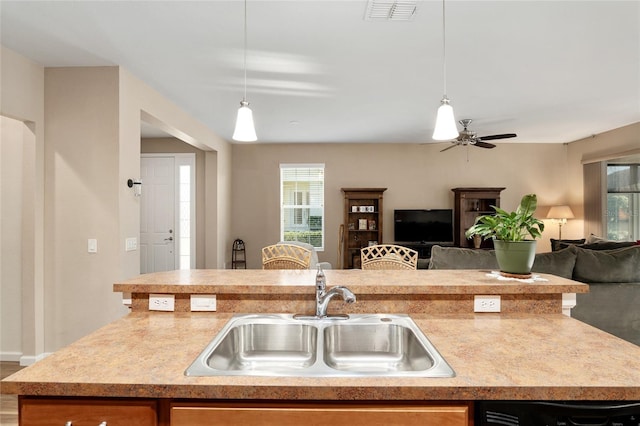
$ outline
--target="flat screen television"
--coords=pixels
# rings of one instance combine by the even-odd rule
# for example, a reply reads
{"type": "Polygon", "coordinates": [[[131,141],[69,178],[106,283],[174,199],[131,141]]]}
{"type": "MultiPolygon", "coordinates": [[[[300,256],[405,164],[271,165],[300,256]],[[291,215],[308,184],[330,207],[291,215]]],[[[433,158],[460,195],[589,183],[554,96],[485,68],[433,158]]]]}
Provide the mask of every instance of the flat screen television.
{"type": "Polygon", "coordinates": [[[394,241],[399,242],[432,244],[439,243],[453,243],[453,213],[452,209],[414,209],[412,210],[394,210],[394,241]]]}

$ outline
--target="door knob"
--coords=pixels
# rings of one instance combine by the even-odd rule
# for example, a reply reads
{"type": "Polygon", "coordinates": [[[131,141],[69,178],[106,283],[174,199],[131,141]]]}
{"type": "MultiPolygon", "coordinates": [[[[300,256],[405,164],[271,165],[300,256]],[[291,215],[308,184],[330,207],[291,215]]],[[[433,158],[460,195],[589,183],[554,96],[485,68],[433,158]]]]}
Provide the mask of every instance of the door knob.
{"type": "Polygon", "coordinates": [[[169,238],[165,238],[164,241],[173,241],[173,237],[171,235],[169,238]]]}

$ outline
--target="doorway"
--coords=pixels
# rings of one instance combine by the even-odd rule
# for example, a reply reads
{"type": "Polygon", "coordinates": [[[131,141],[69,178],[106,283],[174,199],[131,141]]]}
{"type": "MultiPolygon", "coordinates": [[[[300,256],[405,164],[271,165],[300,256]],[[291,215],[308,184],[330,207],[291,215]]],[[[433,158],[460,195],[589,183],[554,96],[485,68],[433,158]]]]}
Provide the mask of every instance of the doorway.
{"type": "Polygon", "coordinates": [[[158,272],[177,269],[194,269],[196,256],[195,241],[196,230],[195,211],[195,154],[189,153],[177,154],[141,154],[141,165],[140,170],[142,183],[140,216],[140,273],[158,272]]]}

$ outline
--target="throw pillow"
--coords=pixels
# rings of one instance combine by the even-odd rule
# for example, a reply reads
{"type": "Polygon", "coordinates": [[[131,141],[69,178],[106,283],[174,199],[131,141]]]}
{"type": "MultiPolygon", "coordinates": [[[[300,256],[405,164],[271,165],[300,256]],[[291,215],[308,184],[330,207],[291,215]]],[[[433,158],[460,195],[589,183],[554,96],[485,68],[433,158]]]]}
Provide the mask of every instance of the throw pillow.
{"type": "Polygon", "coordinates": [[[436,245],[432,247],[429,269],[474,269],[497,270],[498,266],[494,251],[492,250],[480,250],[452,247],[444,247],[436,245]]]}
{"type": "Polygon", "coordinates": [[[640,246],[634,246],[615,250],[592,250],[576,247],[577,252],[576,263],[574,269],[573,279],[579,281],[587,283],[595,283],[606,282],[611,283],[640,282],[640,246]]]}
{"type": "Polygon", "coordinates": [[[535,255],[534,263],[532,268],[532,272],[544,273],[551,274],[568,279],[572,278],[577,255],[575,247],[572,245],[561,250],[544,253],[539,253],[535,255]]]}
{"type": "Polygon", "coordinates": [[[592,233],[587,237],[586,242],[587,244],[591,244],[603,242],[606,242],[610,240],[608,240],[599,236],[597,236],[592,233]]]}

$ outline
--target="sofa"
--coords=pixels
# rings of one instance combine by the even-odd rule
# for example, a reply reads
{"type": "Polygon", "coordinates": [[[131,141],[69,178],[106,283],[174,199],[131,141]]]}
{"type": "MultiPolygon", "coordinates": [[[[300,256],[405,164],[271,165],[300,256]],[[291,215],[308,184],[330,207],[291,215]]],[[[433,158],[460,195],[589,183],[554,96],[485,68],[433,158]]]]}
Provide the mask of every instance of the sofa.
{"type": "MultiPolygon", "coordinates": [[[[590,292],[576,295],[576,305],[571,312],[572,317],[640,346],[640,245],[633,243],[613,248],[608,242],[606,246],[595,246],[591,244],[568,244],[551,252],[536,254],[532,272],[547,273],[589,284],[590,292]]],[[[498,270],[494,250],[478,250],[461,248],[433,246],[429,263],[429,269],[475,269],[498,270]]]]}

